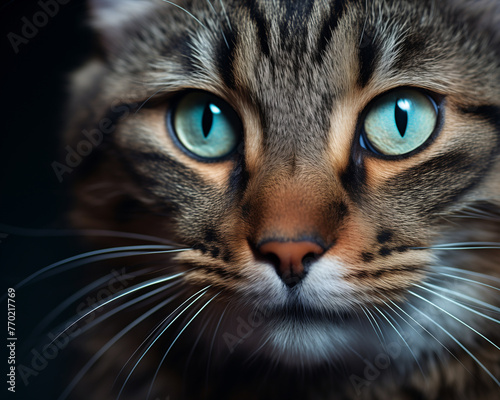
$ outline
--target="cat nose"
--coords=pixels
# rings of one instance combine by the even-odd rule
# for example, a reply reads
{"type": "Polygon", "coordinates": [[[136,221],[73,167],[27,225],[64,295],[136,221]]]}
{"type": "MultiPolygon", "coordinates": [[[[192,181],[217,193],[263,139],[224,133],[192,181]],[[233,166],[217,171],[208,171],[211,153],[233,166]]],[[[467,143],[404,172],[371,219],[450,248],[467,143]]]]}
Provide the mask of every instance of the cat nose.
{"type": "Polygon", "coordinates": [[[303,279],[308,271],[309,264],[318,257],[322,255],[325,251],[319,244],[309,241],[287,241],[283,242],[277,241],[268,241],[258,247],[259,253],[274,264],[278,274],[287,286],[293,287],[303,279]]]}

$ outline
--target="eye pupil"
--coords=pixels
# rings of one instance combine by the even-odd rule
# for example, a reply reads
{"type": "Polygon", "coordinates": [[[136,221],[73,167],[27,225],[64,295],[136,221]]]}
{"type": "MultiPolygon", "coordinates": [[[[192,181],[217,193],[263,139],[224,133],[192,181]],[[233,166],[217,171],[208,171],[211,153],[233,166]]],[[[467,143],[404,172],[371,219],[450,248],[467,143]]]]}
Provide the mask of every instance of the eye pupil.
{"type": "Polygon", "coordinates": [[[202,128],[204,137],[207,138],[212,128],[213,120],[213,110],[214,106],[220,113],[220,111],[215,105],[208,103],[207,104],[204,109],[202,119],[202,128]]]}
{"type": "Polygon", "coordinates": [[[410,108],[410,102],[406,99],[397,99],[395,106],[395,117],[396,125],[401,136],[404,137],[405,135],[408,123],[408,112],[410,108]]]}

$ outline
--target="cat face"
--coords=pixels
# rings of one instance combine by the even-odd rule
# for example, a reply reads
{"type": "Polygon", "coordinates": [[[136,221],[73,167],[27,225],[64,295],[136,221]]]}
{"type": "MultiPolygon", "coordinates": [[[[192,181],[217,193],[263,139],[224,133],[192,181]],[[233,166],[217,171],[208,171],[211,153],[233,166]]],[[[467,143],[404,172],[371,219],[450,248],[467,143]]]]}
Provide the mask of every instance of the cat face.
{"type": "MultiPolygon", "coordinates": [[[[432,2],[237,2],[145,2],[139,10],[126,2],[120,7],[96,0],[93,10],[106,61],[92,63],[77,74],[76,110],[85,98],[92,116],[75,114],[71,140],[81,140],[80,130],[95,128],[102,118],[110,118],[116,128],[86,161],[88,167],[77,180],[73,219],[75,225],[140,232],[173,240],[190,248],[169,261],[172,272],[186,272],[182,279],[192,294],[204,288],[208,297],[216,296],[208,309],[218,316],[227,308],[220,332],[234,332],[238,319],[258,314],[260,323],[237,347],[240,352],[259,355],[290,366],[336,363],[354,351],[366,354],[380,353],[384,340],[406,343],[400,332],[411,328],[418,337],[398,360],[403,369],[424,353],[443,352],[443,345],[455,346],[451,334],[470,344],[477,338],[463,323],[493,332],[491,322],[442,297],[452,290],[490,304],[498,300],[492,290],[443,275],[457,267],[499,277],[498,250],[446,251],[437,245],[472,241],[493,242],[499,240],[498,221],[449,220],[469,207],[486,206],[491,212],[500,202],[500,56],[497,32],[484,14],[466,13],[467,3],[455,5],[432,2]],[[96,181],[105,189],[93,190],[96,181]],[[115,109],[128,109],[126,117],[115,109]],[[92,199],[102,199],[98,209],[92,199]]],[[[214,339],[223,344],[223,334],[214,339]]]]}

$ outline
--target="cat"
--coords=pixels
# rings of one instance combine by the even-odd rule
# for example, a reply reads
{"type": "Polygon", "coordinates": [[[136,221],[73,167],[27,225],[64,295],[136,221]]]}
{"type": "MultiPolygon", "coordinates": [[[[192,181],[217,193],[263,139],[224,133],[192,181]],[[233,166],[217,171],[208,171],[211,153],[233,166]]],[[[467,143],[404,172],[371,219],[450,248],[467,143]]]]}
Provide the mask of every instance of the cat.
{"type": "Polygon", "coordinates": [[[121,1],[91,0],[89,21],[96,32],[99,52],[73,75],[64,150],[66,159],[55,170],[72,184],[72,210],[67,218],[72,227],[95,232],[87,238],[113,258],[88,282],[109,275],[93,292],[109,287],[104,301],[88,301],[69,325],[82,331],[72,341],[74,355],[62,399],[497,399],[500,394],[499,286],[500,278],[500,7],[493,1],[341,0],[267,1],[257,0],[121,1]],[[120,286],[108,281],[121,275],[120,286]]]}

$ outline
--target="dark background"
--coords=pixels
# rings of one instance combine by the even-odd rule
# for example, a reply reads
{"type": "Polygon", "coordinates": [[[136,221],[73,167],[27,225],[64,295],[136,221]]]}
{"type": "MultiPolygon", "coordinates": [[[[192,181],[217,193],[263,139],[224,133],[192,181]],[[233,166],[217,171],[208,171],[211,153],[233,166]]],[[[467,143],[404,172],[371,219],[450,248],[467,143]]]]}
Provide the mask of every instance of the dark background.
{"type": "MultiPolygon", "coordinates": [[[[17,54],[9,39],[9,32],[22,36],[26,19],[31,22],[40,11],[46,15],[38,1],[14,0],[3,2],[0,7],[1,50],[1,72],[0,184],[0,266],[2,273],[2,320],[7,320],[5,295],[8,287],[15,287],[21,280],[45,266],[74,254],[80,249],[73,238],[57,234],[57,229],[64,228],[64,213],[69,203],[66,182],[59,183],[51,165],[53,161],[60,160],[61,132],[67,95],[68,73],[83,63],[93,52],[95,41],[86,21],[87,8],[86,1],[70,0],[64,5],[54,0],[42,0],[40,2],[56,4],[59,9],[45,19],[40,14],[38,32],[25,43],[20,43],[17,54]]],[[[17,365],[24,364],[29,367],[33,359],[31,333],[35,323],[64,298],[71,294],[76,286],[71,274],[49,278],[16,290],[16,335],[18,339],[16,353],[17,365]]],[[[64,373],[71,362],[61,355],[46,368],[29,378],[29,385],[25,386],[18,374],[15,395],[7,391],[4,373],[8,372],[6,348],[3,344],[5,357],[1,359],[3,381],[0,398],[55,399],[61,391],[64,373]]]]}

